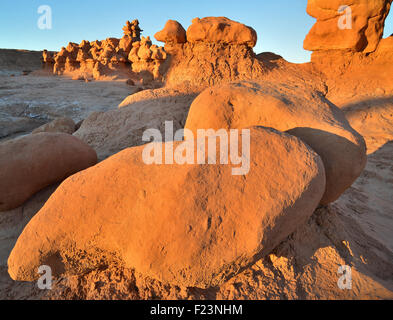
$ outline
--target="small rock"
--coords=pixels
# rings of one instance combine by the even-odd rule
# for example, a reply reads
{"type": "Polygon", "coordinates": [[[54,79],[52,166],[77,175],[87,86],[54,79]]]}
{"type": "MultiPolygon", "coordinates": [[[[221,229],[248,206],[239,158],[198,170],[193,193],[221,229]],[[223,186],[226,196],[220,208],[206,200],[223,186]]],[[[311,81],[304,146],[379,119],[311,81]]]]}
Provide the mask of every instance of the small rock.
{"type": "Polygon", "coordinates": [[[57,132],[62,133],[73,134],[75,131],[75,123],[72,119],[65,117],[61,118],[59,118],[52,121],[36,129],[31,133],[35,134],[43,132],[57,132]]]}
{"type": "Polygon", "coordinates": [[[135,86],[135,82],[131,79],[128,79],[126,82],[126,84],[131,86],[135,86]]]}

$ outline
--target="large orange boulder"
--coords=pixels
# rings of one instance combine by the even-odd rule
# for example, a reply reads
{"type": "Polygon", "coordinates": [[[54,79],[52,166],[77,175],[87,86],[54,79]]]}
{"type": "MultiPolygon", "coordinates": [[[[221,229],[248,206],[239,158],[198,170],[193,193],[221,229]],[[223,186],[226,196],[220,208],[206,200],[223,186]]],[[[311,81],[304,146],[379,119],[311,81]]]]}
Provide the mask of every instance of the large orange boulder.
{"type": "Polygon", "coordinates": [[[257,34],[254,29],[238,22],[233,21],[225,17],[207,17],[202,19],[196,18],[192,21],[192,25],[187,29],[187,41],[192,42],[219,43],[243,45],[247,45],[250,47],[254,47],[257,42],[257,34]]]}
{"type": "MultiPolygon", "coordinates": [[[[141,160],[145,148],[155,148],[164,151],[161,144],[153,144],[127,149],[91,168],[75,175],[63,182],[41,210],[28,224],[19,238],[8,260],[8,272],[14,280],[32,281],[38,278],[37,268],[42,265],[50,265],[55,276],[63,272],[80,274],[116,261],[148,277],[179,286],[207,288],[218,285],[260,257],[267,254],[309,218],[318,205],[325,189],[325,174],[321,159],[312,149],[296,137],[270,129],[258,127],[250,130],[250,142],[249,171],[247,175],[239,176],[232,175],[232,168],[240,166],[229,160],[229,165],[174,164],[170,165],[146,164],[141,160]]],[[[184,142],[176,142],[173,146],[177,153],[184,142]]],[[[195,144],[191,151],[196,152],[197,148],[195,144]]],[[[216,154],[218,160],[220,153],[219,147],[216,154]]],[[[246,136],[244,132],[239,141],[246,136]]]]}
{"type": "Polygon", "coordinates": [[[327,182],[325,194],[320,204],[327,204],[336,200],[360,175],[366,164],[366,148],[364,140],[348,123],[343,112],[316,92],[289,84],[277,84],[266,81],[261,83],[247,82],[242,82],[213,87],[205,90],[192,103],[186,123],[185,128],[195,132],[199,129],[220,129],[241,128],[258,125],[274,128],[281,131],[286,131],[300,138],[315,150],[321,157],[325,165],[327,182]]]}
{"type": "Polygon", "coordinates": [[[95,151],[77,138],[68,134],[62,133],[38,133],[11,140],[0,144],[0,211],[5,211],[13,209],[21,205],[33,195],[42,189],[50,185],[63,180],[75,173],[96,164],[97,158],[95,151]]]}
{"type": "Polygon", "coordinates": [[[311,51],[328,50],[349,50],[357,52],[371,52],[375,51],[383,35],[384,25],[385,20],[389,12],[392,0],[308,0],[307,13],[318,20],[311,29],[304,42],[304,48],[311,51]]]}

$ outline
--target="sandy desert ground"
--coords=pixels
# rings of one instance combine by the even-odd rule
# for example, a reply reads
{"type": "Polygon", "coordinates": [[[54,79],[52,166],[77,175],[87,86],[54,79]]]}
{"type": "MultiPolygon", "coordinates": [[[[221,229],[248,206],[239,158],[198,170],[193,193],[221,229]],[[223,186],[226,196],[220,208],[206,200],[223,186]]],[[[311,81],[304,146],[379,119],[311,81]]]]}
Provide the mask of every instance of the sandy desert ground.
{"type": "MultiPolygon", "coordinates": [[[[72,80],[76,73],[55,75],[41,65],[41,52],[0,50],[0,145],[9,142],[16,138],[30,135],[33,130],[58,118],[67,117],[78,123],[74,136],[94,149],[98,157],[97,170],[103,169],[126,149],[142,145],[142,133],[149,128],[163,130],[164,121],[174,121],[175,129],[193,126],[190,119],[195,113],[195,107],[204,95],[208,100],[215,84],[220,91],[227,83],[244,80],[259,83],[251,91],[265,98],[278,91],[286,105],[291,105],[290,99],[297,100],[303,109],[312,108],[316,104],[338,107],[336,113],[345,116],[350,126],[364,138],[367,146],[367,164],[349,188],[335,199],[319,205],[304,223],[297,222],[295,230],[278,242],[267,254],[257,253],[244,264],[236,260],[229,276],[223,276],[213,285],[180,285],[176,276],[131,267],[120,258],[103,255],[102,261],[91,268],[84,258],[70,249],[43,225],[44,217],[62,206],[63,214],[83,212],[79,207],[72,205],[72,186],[89,184],[89,175],[95,167],[38,191],[20,206],[0,213],[0,299],[277,299],[393,299],[393,84],[391,80],[393,52],[392,37],[382,40],[376,51],[366,55],[361,52],[331,52],[314,54],[312,63],[293,64],[272,53],[252,54],[248,44],[231,44],[217,50],[218,44],[193,43],[183,42],[180,49],[173,43],[166,44],[165,49],[174,57],[165,77],[166,83],[133,75],[133,81],[127,83],[122,76],[118,79],[72,80]],[[20,280],[31,280],[28,271],[35,260],[23,257],[38,249],[41,243],[32,236],[41,232],[52,246],[41,250],[51,252],[58,246],[69,260],[64,263],[67,269],[56,279],[53,289],[45,291],[37,288],[36,282],[25,282],[20,280]],[[350,266],[352,271],[352,288],[344,291],[338,287],[338,268],[343,265],[350,266]],[[12,266],[8,259],[13,249],[12,266]]],[[[95,250],[83,249],[88,259],[101,259],[95,250]]],[[[333,195],[339,188],[339,177],[328,185],[333,195]]],[[[234,109],[243,103],[231,96],[234,109]]],[[[351,167],[360,159],[348,159],[351,167]]],[[[204,111],[200,118],[208,118],[208,111],[204,111]]],[[[109,195],[114,189],[102,187],[109,195]]],[[[148,259],[153,259],[145,251],[142,256],[148,259]]],[[[160,232],[152,225],[150,233],[160,232]]],[[[100,235],[94,235],[91,247],[100,235]]],[[[336,170],[326,166],[327,173],[336,170]]],[[[116,196],[114,202],[122,210],[116,196]]],[[[216,101],[222,98],[217,92],[216,101]]],[[[105,245],[94,247],[101,250],[105,245]]]]}

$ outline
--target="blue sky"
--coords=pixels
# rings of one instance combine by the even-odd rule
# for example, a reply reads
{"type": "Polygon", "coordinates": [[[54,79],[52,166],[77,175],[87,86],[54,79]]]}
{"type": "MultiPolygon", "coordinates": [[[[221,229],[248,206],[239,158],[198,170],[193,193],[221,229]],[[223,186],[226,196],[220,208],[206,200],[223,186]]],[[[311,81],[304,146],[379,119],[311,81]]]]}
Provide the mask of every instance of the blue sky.
{"type": "MultiPolygon", "coordinates": [[[[310,60],[310,53],[302,49],[302,45],[304,38],[316,20],[306,14],[307,0],[199,0],[195,1],[185,0],[117,0],[111,1],[89,0],[0,0],[0,48],[8,48],[38,50],[47,49],[56,51],[71,41],[79,43],[84,39],[92,41],[109,37],[122,37],[122,28],[126,20],[132,20],[138,18],[145,35],[153,36],[158,31],[162,29],[168,19],[178,20],[187,29],[194,17],[224,16],[251,26],[258,32],[258,43],[255,49],[257,53],[269,51],[279,54],[291,62],[305,62],[310,60]],[[37,21],[39,17],[37,10],[40,5],[48,5],[52,8],[53,20],[53,28],[49,30],[40,30],[37,26],[37,21]]],[[[393,33],[393,14],[390,14],[385,26],[385,37],[393,33]]]]}

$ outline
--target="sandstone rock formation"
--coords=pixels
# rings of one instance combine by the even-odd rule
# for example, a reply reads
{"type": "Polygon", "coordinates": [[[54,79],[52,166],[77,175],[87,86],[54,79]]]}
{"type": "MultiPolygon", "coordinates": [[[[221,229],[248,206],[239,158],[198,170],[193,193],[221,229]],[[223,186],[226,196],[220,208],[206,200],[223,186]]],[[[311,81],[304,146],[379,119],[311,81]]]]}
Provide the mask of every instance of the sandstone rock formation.
{"type": "Polygon", "coordinates": [[[63,180],[73,174],[97,163],[97,157],[95,151],[77,138],[67,134],[61,133],[39,133],[34,135],[29,135],[2,143],[0,145],[0,211],[5,211],[18,207],[38,191],[50,185],[63,180]]]}
{"type": "Polygon", "coordinates": [[[124,36],[127,37],[131,37],[133,41],[140,41],[140,35],[143,30],[139,28],[139,22],[137,19],[130,22],[131,21],[127,21],[125,26],[123,28],[124,36]]]}
{"type": "Polygon", "coordinates": [[[123,29],[124,35],[121,39],[111,38],[101,41],[88,42],[84,41],[80,44],[70,43],[52,58],[45,49],[43,55],[43,60],[47,65],[52,66],[55,74],[65,74],[70,75],[75,79],[112,79],[121,75],[128,78],[135,77],[146,83],[154,81],[163,82],[170,86],[182,85],[204,87],[225,81],[256,79],[263,74],[263,64],[257,59],[252,49],[257,41],[257,35],[254,29],[224,17],[208,17],[203,19],[195,18],[187,31],[177,21],[169,20],[162,31],[158,32],[155,36],[158,41],[165,42],[165,49],[153,44],[149,37],[140,37],[139,21],[127,22],[123,29]]]}
{"type": "Polygon", "coordinates": [[[373,153],[387,143],[393,140],[393,97],[381,97],[378,99],[373,100],[373,99],[348,105],[343,109],[349,122],[353,128],[363,135],[366,141],[369,154],[373,153]]]}
{"type": "Polygon", "coordinates": [[[141,74],[144,82],[149,82],[153,80],[162,80],[162,76],[164,72],[161,68],[163,63],[167,59],[167,55],[164,49],[153,44],[149,37],[142,37],[141,41],[133,43],[132,48],[129,54],[128,58],[132,63],[132,70],[133,72],[141,74]]]}
{"type": "Polygon", "coordinates": [[[65,117],[61,117],[63,118],[58,118],[34,130],[33,130],[32,134],[35,134],[45,132],[54,132],[72,134],[75,132],[75,127],[76,127],[75,123],[72,119],[65,117]]]}
{"type": "MultiPolygon", "coordinates": [[[[34,280],[39,276],[36,271],[41,264],[50,265],[56,275],[65,271],[79,274],[117,260],[145,275],[173,285],[207,288],[218,285],[256,259],[267,254],[313,214],[325,190],[325,177],[323,164],[319,156],[298,138],[270,129],[252,127],[250,170],[247,176],[232,176],[232,165],[147,165],[142,162],[141,156],[144,146],[125,150],[94,167],[72,176],[60,186],[37,215],[29,223],[18,240],[8,260],[9,272],[14,280],[34,280]]],[[[175,148],[184,143],[176,141],[175,148]]]]}
{"type": "Polygon", "coordinates": [[[386,38],[382,39],[381,40],[379,43],[377,52],[382,53],[382,52],[391,53],[389,54],[393,55],[393,35],[390,36],[386,38]]]}
{"type": "Polygon", "coordinates": [[[177,89],[164,88],[153,90],[145,90],[129,96],[120,105],[118,110],[112,110],[105,112],[93,112],[83,123],[80,128],[74,135],[89,145],[97,151],[98,157],[102,160],[126,148],[143,144],[142,137],[144,131],[151,128],[154,128],[164,132],[164,125],[165,121],[173,121],[174,130],[178,130],[184,128],[187,114],[192,102],[199,92],[182,91],[177,89]]]}
{"type": "Polygon", "coordinates": [[[43,61],[48,66],[52,66],[54,74],[62,75],[63,74],[70,75],[75,79],[111,79],[121,76],[129,78],[135,73],[140,74],[140,78],[147,82],[155,79],[160,81],[162,76],[160,66],[166,58],[166,54],[162,47],[153,46],[149,38],[141,38],[141,31],[138,20],[131,21],[127,21],[123,29],[124,35],[121,39],[114,38],[110,38],[100,41],[98,40],[91,42],[84,40],[79,45],[75,43],[69,43],[67,47],[63,47],[60,52],[52,56],[45,49],[43,53],[43,61]]]}
{"type": "Polygon", "coordinates": [[[180,23],[176,21],[172,20],[168,20],[163,30],[159,32],[156,33],[154,37],[156,38],[156,40],[161,42],[174,44],[181,43],[185,43],[187,40],[186,31],[180,23]]]}
{"type": "Polygon", "coordinates": [[[391,64],[392,55],[389,49],[389,39],[382,39],[385,21],[391,6],[392,0],[379,0],[369,1],[365,0],[347,1],[333,1],[309,0],[307,11],[311,16],[316,17],[317,21],[304,41],[304,48],[313,51],[311,60],[313,67],[321,73],[326,84],[329,89],[326,97],[340,107],[367,100],[383,89],[387,95],[393,94],[393,84],[390,80],[390,75],[393,71],[391,64]]]}
{"type": "Polygon", "coordinates": [[[53,69],[55,52],[50,52],[45,49],[46,50],[43,50],[41,59],[42,67],[45,69],[49,69],[52,71],[53,69]]]}
{"type": "Polygon", "coordinates": [[[265,81],[260,83],[242,82],[208,88],[195,99],[191,106],[185,128],[192,130],[195,134],[198,129],[219,129],[242,128],[257,125],[271,127],[281,131],[286,131],[300,138],[314,149],[321,157],[324,163],[326,171],[326,190],[321,203],[325,205],[338,199],[341,194],[359,177],[366,164],[366,148],[364,140],[356,131],[351,128],[342,112],[335,106],[315,92],[286,84],[276,84],[265,81]]]}
{"type": "Polygon", "coordinates": [[[246,45],[252,48],[257,44],[257,35],[254,29],[238,22],[233,21],[225,17],[207,17],[202,19],[196,18],[193,20],[191,25],[187,31],[187,40],[192,43],[196,42],[215,43],[242,45],[246,45]]]}
{"type": "Polygon", "coordinates": [[[363,52],[367,53],[375,51],[383,35],[384,23],[389,12],[392,0],[375,0],[371,1],[367,0],[343,1],[333,0],[328,1],[322,0],[308,0],[307,13],[316,18],[317,21],[304,41],[304,48],[311,51],[342,50],[347,50],[355,52],[363,52]]]}
{"type": "Polygon", "coordinates": [[[165,50],[171,58],[162,66],[165,74],[165,81],[167,86],[188,86],[194,88],[204,88],[208,86],[223,82],[238,80],[258,79],[264,72],[264,68],[262,62],[258,60],[252,49],[256,44],[257,36],[253,29],[242,24],[223,17],[210,17],[201,19],[196,18],[188,29],[185,37],[183,27],[177,21],[168,21],[164,29],[156,34],[156,40],[165,42],[165,50]]]}

